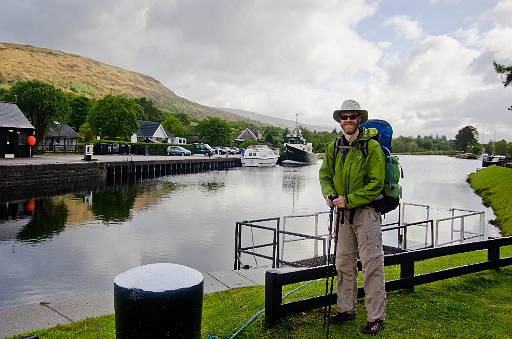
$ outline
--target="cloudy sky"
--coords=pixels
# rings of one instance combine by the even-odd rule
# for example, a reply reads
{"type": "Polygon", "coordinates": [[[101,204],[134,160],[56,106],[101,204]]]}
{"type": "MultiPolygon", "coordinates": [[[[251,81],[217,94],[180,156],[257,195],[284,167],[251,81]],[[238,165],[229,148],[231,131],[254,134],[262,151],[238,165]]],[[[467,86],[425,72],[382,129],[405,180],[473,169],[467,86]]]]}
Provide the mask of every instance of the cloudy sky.
{"type": "Polygon", "coordinates": [[[492,65],[493,60],[512,65],[512,0],[274,0],[92,0],[82,1],[60,0],[3,0],[0,24],[0,41],[52,48],[89,57],[106,63],[153,76],[179,95],[196,102],[210,106],[238,108],[277,117],[294,120],[297,112],[301,122],[335,127],[331,113],[347,98],[357,99],[370,113],[370,117],[390,120],[397,135],[444,134],[451,138],[465,125],[473,125],[480,131],[481,141],[486,142],[494,136],[512,140],[512,112],[506,109],[512,105],[512,88],[504,88],[492,65]]]}

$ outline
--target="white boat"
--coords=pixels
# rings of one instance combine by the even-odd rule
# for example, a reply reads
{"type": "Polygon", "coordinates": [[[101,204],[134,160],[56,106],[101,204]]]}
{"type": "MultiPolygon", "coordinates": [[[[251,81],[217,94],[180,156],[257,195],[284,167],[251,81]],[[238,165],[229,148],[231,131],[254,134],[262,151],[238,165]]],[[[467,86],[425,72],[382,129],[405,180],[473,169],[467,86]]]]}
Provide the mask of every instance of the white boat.
{"type": "Polygon", "coordinates": [[[255,145],[247,148],[244,153],[243,157],[241,158],[242,166],[245,167],[271,167],[275,166],[279,157],[272,149],[265,145],[255,145]]]}

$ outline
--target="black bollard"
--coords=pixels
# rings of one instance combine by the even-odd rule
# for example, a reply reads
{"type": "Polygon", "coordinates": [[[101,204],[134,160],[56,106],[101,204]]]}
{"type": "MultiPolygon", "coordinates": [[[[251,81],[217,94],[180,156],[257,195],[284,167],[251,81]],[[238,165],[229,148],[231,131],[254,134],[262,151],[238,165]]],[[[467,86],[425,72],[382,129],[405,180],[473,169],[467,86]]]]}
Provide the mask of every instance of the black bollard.
{"type": "Polygon", "coordinates": [[[195,269],[180,265],[167,263],[157,263],[136,267],[120,274],[114,279],[114,299],[116,334],[116,338],[201,338],[201,327],[203,292],[203,275],[195,269]]]}

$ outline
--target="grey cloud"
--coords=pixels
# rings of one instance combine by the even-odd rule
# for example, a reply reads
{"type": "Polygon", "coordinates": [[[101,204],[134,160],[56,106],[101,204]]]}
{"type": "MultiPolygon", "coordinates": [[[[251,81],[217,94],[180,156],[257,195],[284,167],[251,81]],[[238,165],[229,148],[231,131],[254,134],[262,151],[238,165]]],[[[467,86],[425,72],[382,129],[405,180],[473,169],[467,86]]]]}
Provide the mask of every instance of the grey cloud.
{"type": "MultiPolygon", "coordinates": [[[[6,0],[2,4],[2,19],[0,23],[0,41],[31,44],[78,54],[155,77],[178,94],[202,104],[251,110],[259,113],[294,119],[296,111],[301,113],[301,121],[332,124],[330,113],[346,97],[364,98],[367,104],[382,111],[404,134],[417,134],[444,127],[454,129],[462,119],[478,119],[477,103],[497,110],[510,92],[481,92],[497,81],[491,65],[493,55],[473,49],[464,50],[459,59],[448,57],[466,47],[449,37],[427,37],[402,58],[396,57],[402,47],[364,40],[354,29],[358,22],[373,15],[378,7],[379,1],[349,0],[310,1],[304,0],[217,0],[137,0],[113,1],[6,0]],[[446,64],[468,61],[477,53],[481,53],[466,70],[459,67],[455,84],[441,83],[451,78],[442,76],[452,69],[446,64]],[[432,77],[428,68],[421,72],[422,63],[433,61],[423,56],[432,54],[439,59],[432,63],[432,77]],[[445,98],[444,93],[449,92],[452,98],[445,98]]],[[[506,116],[498,115],[496,124],[510,122],[506,116]]]]}

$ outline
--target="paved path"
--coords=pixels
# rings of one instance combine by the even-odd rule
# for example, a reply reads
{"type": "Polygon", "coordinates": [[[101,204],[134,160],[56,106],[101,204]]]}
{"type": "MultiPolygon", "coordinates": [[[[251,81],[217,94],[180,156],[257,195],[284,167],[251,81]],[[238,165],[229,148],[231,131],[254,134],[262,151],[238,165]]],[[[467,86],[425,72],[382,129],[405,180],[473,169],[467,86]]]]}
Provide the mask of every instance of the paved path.
{"type": "MultiPolygon", "coordinates": [[[[8,159],[0,158],[0,166],[21,165],[27,165],[31,164],[38,165],[44,164],[79,163],[86,162],[83,160],[83,155],[77,154],[57,154],[55,155],[47,154],[43,155],[34,156],[31,158],[20,158],[8,159]]],[[[192,159],[202,159],[209,158],[203,155],[181,156],[159,156],[129,155],[94,155],[93,158],[95,161],[104,162],[131,161],[150,161],[183,159],[181,160],[192,159]]],[[[220,158],[239,158],[241,155],[213,155],[211,159],[220,158]]]]}
{"type": "MultiPolygon", "coordinates": [[[[0,309],[0,337],[10,336],[37,329],[53,327],[59,324],[67,324],[87,318],[114,313],[113,290],[107,291],[65,297],[51,298],[39,303],[17,306],[12,308],[0,309]]],[[[233,271],[220,271],[204,273],[204,292],[207,294],[234,288],[258,285],[263,285],[267,268],[233,271]]],[[[284,268],[278,270],[291,270],[291,268],[284,268]]]]}

